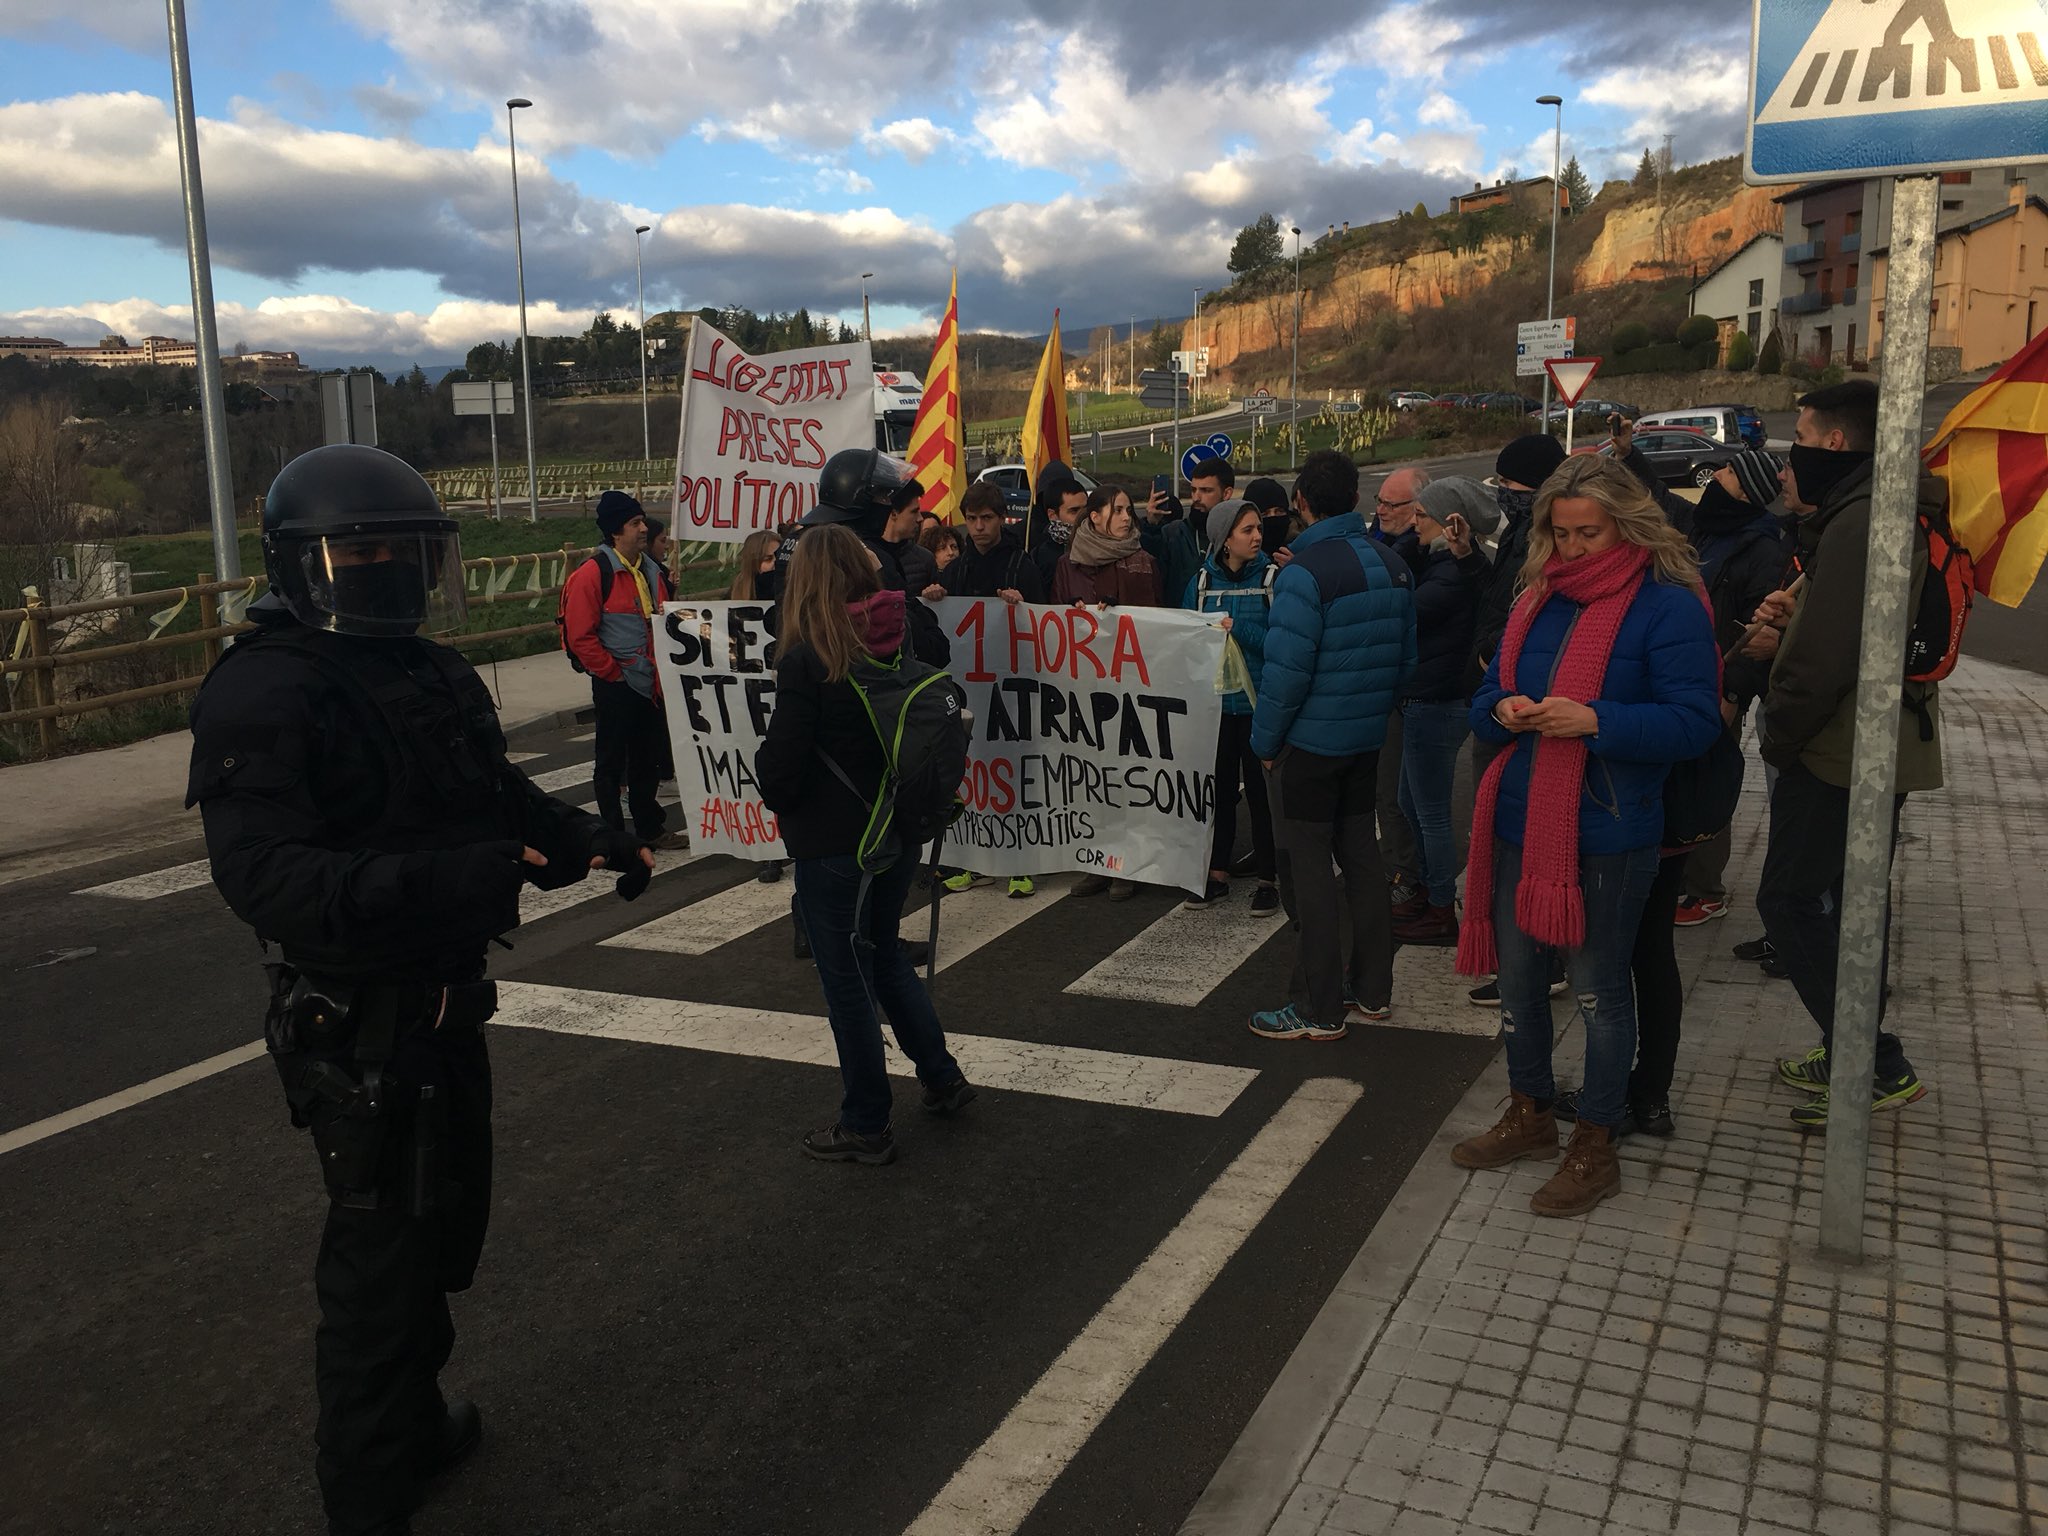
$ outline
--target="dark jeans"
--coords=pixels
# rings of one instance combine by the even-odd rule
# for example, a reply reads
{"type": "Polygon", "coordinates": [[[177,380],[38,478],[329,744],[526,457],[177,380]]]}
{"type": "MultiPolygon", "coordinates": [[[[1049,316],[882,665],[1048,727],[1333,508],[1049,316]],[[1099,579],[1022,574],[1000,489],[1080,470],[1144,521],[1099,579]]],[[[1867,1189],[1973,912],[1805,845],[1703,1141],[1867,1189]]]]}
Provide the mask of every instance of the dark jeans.
{"type": "Polygon", "coordinates": [[[614,829],[623,829],[624,821],[620,803],[621,782],[625,784],[635,833],[649,842],[662,834],[666,816],[658,800],[658,787],[665,756],[666,719],[660,706],[623,681],[609,682],[592,678],[592,696],[597,711],[593,779],[599,816],[614,829]]]}
{"type": "Polygon", "coordinates": [[[1631,962],[1635,993],[1638,1037],[1636,1065],[1629,1079],[1628,1100],[1632,1105],[1649,1106],[1668,1102],[1681,1034],[1684,992],[1675,949],[1673,919],[1691,865],[1688,854],[1661,858],[1638,924],[1631,962]]]}
{"type": "MultiPolygon", "coordinates": [[[[1756,901],[1768,935],[1804,1006],[1820,1027],[1823,1046],[1832,1041],[1850,791],[1823,782],[1800,763],[1781,769],[1771,794],[1769,843],[1756,901]]],[[[1905,796],[1895,796],[1886,841],[1887,871],[1875,1070],[1878,1079],[1893,1079],[1911,1070],[1898,1038],[1882,1029],[1889,956],[1889,861],[1905,796]]]]}
{"type": "MultiPolygon", "coordinates": [[[[1649,848],[1621,854],[1580,856],[1580,882],[1585,914],[1585,944],[1562,953],[1586,1032],[1584,1083],[1579,1102],[1579,1120],[1609,1128],[1619,1125],[1636,1049],[1636,1013],[1630,961],[1642,908],[1657,873],[1658,849],[1649,848]]],[[[1515,905],[1523,849],[1495,838],[1493,909],[1503,1024],[1512,1089],[1542,1101],[1556,1097],[1552,1066],[1553,1033],[1549,992],[1553,951],[1524,933],[1516,924],[1515,905]]]]}
{"type": "MultiPolygon", "coordinates": [[[[378,1159],[380,1202],[375,1209],[331,1203],[313,1270],[320,1315],[314,1344],[318,1412],[315,1468],[333,1536],[378,1530],[409,1514],[420,1486],[422,1461],[438,1444],[447,1409],[437,1381],[456,1338],[446,1294],[469,1288],[479,1258],[489,1215],[491,1170],[491,1069],[481,1033],[469,1030],[415,1033],[398,1041],[387,1075],[386,1130],[378,1159]],[[442,1203],[423,1217],[410,1212],[413,1135],[420,1086],[432,1083],[444,1117],[439,1126],[442,1203]]],[[[312,1100],[289,1089],[308,1057],[297,1052],[277,1059],[291,1098],[303,1113],[312,1100]]],[[[351,1077],[359,1075],[350,1055],[331,1056],[351,1077]]]]}
{"type": "Polygon", "coordinates": [[[926,1086],[945,1087],[962,1075],[950,1053],[930,997],[899,943],[899,923],[918,864],[908,855],[865,883],[853,856],[794,860],[795,904],[817,968],[840,1061],[845,1091],[838,1122],[853,1134],[876,1135],[889,1127],[892,1099],[877,1008],[886,1013],[898,1043],[926,1086]]]}
{"type": "Polygon", "coordinates": [[[1417,869],[1431,906],[1448,908],[1455,902],[1457,873],[1451,803],[1458,753],[1469,731],[1469,700],[1432,700],[1412,699],[1401,704],[1402,740],[1399,786],[1400,809],[1413,827],[1418,850],[1417,869]]]}
{"type": "Polygon", "coordinates": [[[1237,826],[1237,807],[1240,785],[1248,808],[1256,877],[1267,882],[1276,878],[1276,860],[1272,819],[1263,769],[1250,747],[1252,716],[1225,713],[1221,718],[1215,768],[1215,802],[1214,833],[1210,868],[1228,872],[1234,854],[1237,826]]]}
{"type": "Polygon", "coordinates": [[[1346,991],[1368,1007],[1384,1007],[1391,999],[1393,944],[1389,892],[1374,829],[1378,762],[1376,752],[1338,758],[1325,757],[1286,746],[1269,773],[1280,894],[1297,939],[1297,957],[1290,984],[1290,1000],[1303,1018],[1329,1028],[1344,1021],[1346,991]],[[1347,967],[1339,921],[1338,868],[1351,924],[1351,952],[1347,967]]]}

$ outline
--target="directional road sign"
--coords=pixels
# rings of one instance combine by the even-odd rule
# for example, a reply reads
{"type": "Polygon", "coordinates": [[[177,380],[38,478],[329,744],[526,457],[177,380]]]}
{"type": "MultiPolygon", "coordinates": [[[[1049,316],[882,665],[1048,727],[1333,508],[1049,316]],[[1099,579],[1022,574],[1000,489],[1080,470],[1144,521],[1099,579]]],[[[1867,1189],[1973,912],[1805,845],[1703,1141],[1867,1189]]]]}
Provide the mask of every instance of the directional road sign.
{"type": "Polygon", "coordinates": [[[513,384],[508,381],[458,382],[451,386],[453,413],[457,415],[494,414],[512,415],[515,407],[513,384]]]}
{"type": "Polygon", "coordinates": [[[1544,358],[1569,358],[1575,354],[1575,316],[1548,320],[1524,322],[1517,325],[1516,376],[1542,376],[1544,358]]]}
{"type": "Polygon", "coordinates": [[[1208,370],[1209,347],[1173,352],[1173,359],[1176,368],[1194,378],[1205,378],[1208,370]]]}
{"type": "Polygon", "coordinates": [[[1167,370],[1144,370],[1139,375],[1141,405],[1150,410],[1188,409],[1190,404],[1188,380],[1186,376],[1167,370]]]}
{"type": "Polygon", "coordinates": [[[1551,358],[1543,360],[1543,368],[1548,372],[1561,400],[1568,405],[1575,405],[1596,374],[1602,361],[1600,356],[1576,359],[1551,358]]]}
{"type": "Polygon", "coordinates": [[[1822,177],[1859,177],[2010,164],[2048,156],[2048,15],[2039,0],[1754,0],[1746,176],[1753,183],[1797,182],[1822,177]]]}
{"type": "Polygon", "coordinates": [[[1204,441],[1191,446],[1183,453],[1180,464],[1182,478],[1191,480],[1198,465],[1205,460],[1230,458],[1234,449],[1233,439],[1225,434],[1217,433],[1204,441]]]}
{"type": "Polygon", "coordinates": [[[1361,403],[1354,401],[1338,401],[1330,404],[1327,409],[1337,414],[1356,414],[1362,411],[1361,403]]]}

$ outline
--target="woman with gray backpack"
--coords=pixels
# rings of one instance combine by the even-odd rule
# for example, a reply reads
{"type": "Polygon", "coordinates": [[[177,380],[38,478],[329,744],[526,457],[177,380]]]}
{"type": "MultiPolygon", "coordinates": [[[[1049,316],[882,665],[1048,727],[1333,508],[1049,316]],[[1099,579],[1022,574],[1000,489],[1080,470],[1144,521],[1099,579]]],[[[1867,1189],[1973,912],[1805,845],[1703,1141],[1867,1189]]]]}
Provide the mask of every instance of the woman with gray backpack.
{"type": "Polygon", "coordinates": [[[928,1114],[952,1114],[976,1096],[949,1050],[937,1014],[898,937],[903,908],[917,871],[919,849],[944,823],[964,768],[967,732],[957,687],[949,676],[910,655],[905,593],[882,587],[877,557],[843,525],[809,528],[790,558],[780,608],[775,707],[755,764],[758,784],[793,864],[798,913],[819,974],[842,1071],[844,1095],[837,1121],[802,1138],[803,1153],[819,1160],[884,1164],[895,1160],[890,1088],[879,1016],[884,1012],[923,1086],[922,1103],[928,1114]]]}

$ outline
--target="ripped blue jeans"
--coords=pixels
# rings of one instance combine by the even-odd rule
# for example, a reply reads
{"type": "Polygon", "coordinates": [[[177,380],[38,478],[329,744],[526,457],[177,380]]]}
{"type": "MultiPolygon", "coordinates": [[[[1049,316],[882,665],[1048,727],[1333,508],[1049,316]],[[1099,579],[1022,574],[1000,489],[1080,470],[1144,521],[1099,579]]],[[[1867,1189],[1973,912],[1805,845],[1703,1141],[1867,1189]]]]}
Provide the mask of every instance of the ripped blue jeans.
{"type": "MultiPolygon", "coordinates": [[[[1660,851],[1654,847],[1621,854],[1580,856],[1580,882],[1585,908],[1585,943],[1562,956],[1585,1028],[1585,1074],[1579,1102],[1579,1119],[1611,1129],[1621,1121],[1636,1048],[1637,1022],[1630,965],[1640,916],[1658,868],[1660,851]]],[[[1503,1022],[1511,1088],[1541,1101],[1554,1098],[1549,949],[1516,927],[1515,890],[1521,873],[1522,848],[1495,838],[1494,916],[1503,1022]]]]}

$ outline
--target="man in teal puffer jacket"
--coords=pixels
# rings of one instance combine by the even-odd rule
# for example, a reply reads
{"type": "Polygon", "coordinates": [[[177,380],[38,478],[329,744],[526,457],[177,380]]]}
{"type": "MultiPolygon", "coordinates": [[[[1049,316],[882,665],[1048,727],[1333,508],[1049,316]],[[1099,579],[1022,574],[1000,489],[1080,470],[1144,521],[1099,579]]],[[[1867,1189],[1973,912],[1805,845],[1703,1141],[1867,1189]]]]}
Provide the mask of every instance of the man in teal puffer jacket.
{"type": "Polygon", "coordinates": [[[1267,1039],[1341,1039],[1350,1022],[1383,1023],[1391,1014],[1393,940],[1387,885],[1374,831],[1377,761],[1389,715],[1418,659],[1412,578],[1404,562],[1368,538],[1359,512],[1357,467],[1341,453],[1323,449],[1306,457],[1295,485],[1295,511],[1308,526],[1291,544],[1291,561],[1276,580],[1265,645],[1262,685],[1253,715],[1252,748],[1266,768],[1272,801],[1282,901],[1296,931],[1298,952],[1287,1006],[1254,1014],[1249,1027],[1267,1039]],[[1350,964],[1345,963],[1333,862],[1342,870],[1352,929],[1350,964]]]}

